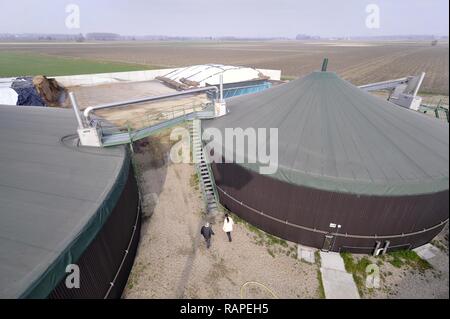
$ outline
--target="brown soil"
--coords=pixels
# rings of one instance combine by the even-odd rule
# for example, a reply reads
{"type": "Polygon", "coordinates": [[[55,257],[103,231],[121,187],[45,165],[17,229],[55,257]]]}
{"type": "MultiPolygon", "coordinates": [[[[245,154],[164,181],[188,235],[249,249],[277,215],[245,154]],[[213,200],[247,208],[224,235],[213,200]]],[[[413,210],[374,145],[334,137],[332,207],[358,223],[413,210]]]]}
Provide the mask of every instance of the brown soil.
{"type": "Polygon", "coordinates": [[[36,90],[41,97],[44,101],[47,106],[57,107],[65,103],[67,96],[66,89],[62,86],[54,79],[49,79],[44,76],[35,76],[33,79],[33,85],[35,86],[36,90]]]}
{"type": "Polygon", "coordinates": [[[249,66],[282,70],[283,76],[302,76],[320,68],[323,58],[330,58],[329,69],[338,73],[356,85],[366,84],[411,75],[417,75],[423,71],[427,73],[422,90],[424,92],[449,95],[449,42],[441,42],[436,46],[431,46],[429,42],[375,42],[363,43],[342,41],[337,43],[331,42],[274,41],[260,42],[256,41],[224,42],[209,41],[193,42],[155,42],[106,42],[96,43],[43,45],[38,43],[32,44],[0,44],[0,50],[16,51],[85,58],[106,61],[114,61],[173,67],[210,63],[218,63],[249,66]]]}

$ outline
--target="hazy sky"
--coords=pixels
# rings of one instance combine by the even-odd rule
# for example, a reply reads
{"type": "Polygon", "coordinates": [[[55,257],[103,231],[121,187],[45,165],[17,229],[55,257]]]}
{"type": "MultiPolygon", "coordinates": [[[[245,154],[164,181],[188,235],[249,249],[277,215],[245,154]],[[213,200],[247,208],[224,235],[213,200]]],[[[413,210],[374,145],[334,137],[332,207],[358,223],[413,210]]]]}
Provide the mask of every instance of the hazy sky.
{"type": "Polygon", "coordinates": [[[293,37],[299,33],[323,36],[353,36],[421,34],[448,35],[449,23],[449,0],[280,0],[67,0],[0,0],[0,33],[69,33],[112,32],[127,35],[212,36],[293,37]],[[67,14],[65,9],[67,4],[77,4],[80,9],[80,29],[68,29],[65,25],[67,14]],[[374,3],[380,7],[380,29],[370,29],[366,27],[366,5],[374,3]]]}

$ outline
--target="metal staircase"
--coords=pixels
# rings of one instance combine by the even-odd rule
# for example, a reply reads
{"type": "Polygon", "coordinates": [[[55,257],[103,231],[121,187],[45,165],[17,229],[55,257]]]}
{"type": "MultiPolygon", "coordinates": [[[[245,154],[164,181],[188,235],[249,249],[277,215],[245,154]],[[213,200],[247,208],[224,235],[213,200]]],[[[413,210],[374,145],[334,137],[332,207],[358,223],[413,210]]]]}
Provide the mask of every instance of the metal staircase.
{"type": "Polygon", "coordinates": [[[192,120],[190,124],[189,128],[192,139],[192,153],[198,176],[201,187],[206,208],[208,213],[215,213],[218,209],[218,197],[213,175],[209,164],[206,157],[202,143],[201,136],[201,120],[192,120]]]}

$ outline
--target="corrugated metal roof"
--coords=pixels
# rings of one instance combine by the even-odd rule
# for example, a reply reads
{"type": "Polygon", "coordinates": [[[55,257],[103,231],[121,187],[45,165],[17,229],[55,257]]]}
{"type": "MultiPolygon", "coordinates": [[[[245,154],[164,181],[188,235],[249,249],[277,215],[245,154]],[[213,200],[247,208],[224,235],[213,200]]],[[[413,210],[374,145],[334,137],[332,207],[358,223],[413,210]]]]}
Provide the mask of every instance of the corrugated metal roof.
{"type": "Polygon", "coordinates": [[[200,87],[205,86],[205,84],[216,85],[220,83],[220,75],[223,75],[223,79],[224,83],[232,83],[252,80],[260,78],[260,72],[254,68],[224,65],[218,64],[207,64],[205,65],[195,65],[173,71],[163,76],[165,77],[178,82],[182,79],[186,79],[198,83],[200,87]]]}

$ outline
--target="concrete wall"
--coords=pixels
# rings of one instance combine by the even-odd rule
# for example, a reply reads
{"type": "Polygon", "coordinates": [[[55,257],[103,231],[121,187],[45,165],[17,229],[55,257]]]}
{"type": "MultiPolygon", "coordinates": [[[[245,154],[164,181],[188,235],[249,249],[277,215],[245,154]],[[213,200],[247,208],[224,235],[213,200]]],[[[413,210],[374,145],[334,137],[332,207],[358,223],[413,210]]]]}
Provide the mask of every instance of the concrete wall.
{"type": "Polygon", "coordinates": [[[146,70],[142,71],[122,72],[113,73],[91,74],[82,75],[64,76],[58,76],[54,77],[58,82],[67,87],[74,86],[90,86],[113,83],[120,82],[138,82],[154,80],[158,76],[166,74],[177,69],[159,69],[157,70],[146,70]]]}
{"type": "Polygon", "coordinates": [[[265,69],[256,69],[265,75],[270,77],[270,80],[279,81],[281,80],[281,70],[265,69]]]}
{"type": "MultiPolygon", "coordinates": [[[[125,72],[80,75],[64,76],[58,76],[54,77],[58,82],[67,87],[74,86],[90,86],[121,82],[141,82],[154,80],[157,76],[161,76],[173,71],[177,70],[177,68],[170,69],[166,69],[150,70],[125,72]]],[[[273,80],[280,80],[281,76],[281,70],[260,69],[256,69],[273,80]]]]}

